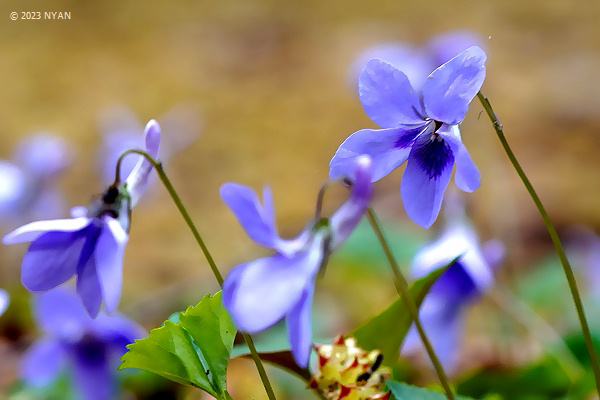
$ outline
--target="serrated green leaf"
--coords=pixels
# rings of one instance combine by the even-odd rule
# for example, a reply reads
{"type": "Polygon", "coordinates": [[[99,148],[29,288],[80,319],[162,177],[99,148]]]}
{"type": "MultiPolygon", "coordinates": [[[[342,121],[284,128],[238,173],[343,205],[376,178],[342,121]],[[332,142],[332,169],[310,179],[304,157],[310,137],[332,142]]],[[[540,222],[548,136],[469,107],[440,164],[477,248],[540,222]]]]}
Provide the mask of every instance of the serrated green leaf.
{"type": "MultiPolygon", "coordinates": [[[[372,350],[377,349],[381,350],[385,364],[390,365],[398,358],[399,350],[412,323],[412,319],[406,307],[402,298],[399,298],[386,309],[382,312],[369,320],[351,333],[348,335],[355,337],[359,346],[366,350],[372,350]]],[[[409,288],[409,293],[418,309],[424,298],[434,283],[458,258],[458,257],[443,267],[435,270],[426,276],[415,281],[409,288]]]]}
{"type": "Polygon", "coordinates": [[[179,322],[167,320],[162,327],[152,330],[147,338],[139,340],[128,346],[129,351],[122,357],[122,363],[119,369],[130,368],[136,368],[152,372],[177,382],[198,387],[204,390],[215,397],[226,398],[226,371],[233,342],[236,332],[230,317],[222,305],[221,292],[212,297],[207,295],[196,306],[190,307],[183,313],[179,314],[179,322]]]}
{"type": "Polygon", "coordinates": [[[226,372],[236,332],[233,322],[227,312],[222,305],[222,300],[221,291],[211,298],[207,296],[197,306],[188,308],[184,313],[180,315],[180,323],[190,335],[199,349],[213,378],[213,384],[223,393],[226,388],[226,372]],[[211,322],[216,320],[220,322],[218,325],[211,322]]]}
{"type": "Polygon", "coordinates": [[[127,346],[129,350],[122,358],[121,368],[136,368],[149,371],[180,383],[199,387],[216,397],[217,394],[209,380],[190,337],[180,325],[166,320],[165,325],[151,331],[148,338],[139,340],[132,344],[127,346]]]}
{"type": "MultiPolygon", "coordinates": [[[[388,381],[386,384],[388,388],[392,393],[396,400],[446,400],[447,398],[445,394],[427,389],[413,386],[398,382],[388,381]]],[[[460,400],[474,400],[471,398],[454,395],[455,399],[460,400]]]]}

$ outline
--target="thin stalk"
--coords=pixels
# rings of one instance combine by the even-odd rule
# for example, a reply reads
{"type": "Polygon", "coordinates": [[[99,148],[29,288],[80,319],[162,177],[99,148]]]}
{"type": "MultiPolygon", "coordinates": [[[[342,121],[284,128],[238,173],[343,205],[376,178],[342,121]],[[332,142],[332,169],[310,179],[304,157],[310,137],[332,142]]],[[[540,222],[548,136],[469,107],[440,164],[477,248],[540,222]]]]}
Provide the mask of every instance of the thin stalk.
{"type": "Polygon", "coordinates": [[[376,215],[372,208],[368,208],[367,215],[370,223],[385,253],[394,275],[394,281],[397,292],[399,293],[405,304],[414,323],[422,342],[424,345],[429,357],[433,364],[440,381],[449,400],[454,400],[455,398],[450,385],[446,374],[423,328],[418,316],[418,310],[408,290],[408,283],[400,270],[391,250],[384,236],[376,215]]]}
{"type": "Polygon", "coordinates": [[[585,372],[585,370],[569,349],[560,335],[540,316],[525,303],[508,290],[501,288],[497,288],[489,293],[488,297],[503,311],[509,316],[528,330],[529,332],[539,343],[548,347],[548,352],[552,354],[572,381],[578,380],[585,372]]]}
{"type": "Polygon", "coordinates": [[[569,286],[580,323],[588,352],[590,357],[594,374],[597,392],[600,396],[600,367],[594,347],[580,294],[577,285],[573,270],[567,258],[558,235],[540,199],[522,168],[517,160],[504,135],[503,128],[494,112],[488,99],[479,91],[478,97],[493,125],[499,139],[509,159],[533,200],[546,226],[559,257],[569,286]]]}
{"type": "MultiPolygon", "coordinates": [[[[213,258],[205,244],[200,234],[169,179],[165,173],[161,162],[156,160],[146,152],[138,149],[131,149],[124,152],[119,158],[117,162],[116,175],[116,183],[120,182],[120,168],[122,160],[129,154],[135,153],[146,158],[153,166],[189,228],[205,256],[220,287],[223,287],[223,278],[216,265],[213,258]]],[[[249,334],[243,332],[243,336],[248,346],[262,381],[264,387],[270,400],[276,400],[273,390],[261,360],[257,352],[252,339],[249,334]]]]}

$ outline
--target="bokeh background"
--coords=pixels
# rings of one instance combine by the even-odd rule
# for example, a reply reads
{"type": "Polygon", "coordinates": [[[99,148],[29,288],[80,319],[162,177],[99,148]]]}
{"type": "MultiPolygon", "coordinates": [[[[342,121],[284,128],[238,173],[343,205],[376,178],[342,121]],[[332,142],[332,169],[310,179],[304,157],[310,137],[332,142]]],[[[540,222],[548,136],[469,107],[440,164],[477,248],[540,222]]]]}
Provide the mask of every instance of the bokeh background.
{"type": "MultiPolygon", "coordinates": [[[[198,138],[168,161],[166,169],[223,272],[242,262],[267,254],[248,239],[219,197],[219,186],[231,180],[259,189],[267,183],[273,188],[280,234],[290,237],[298,233],[314,213],[316,193],[328,176],[328,163],[340,143],[355,130],[375,126],[363,112],[349,67],[363,49],[385,42],[402,42],[418,47],[440,33],[464,29],[479,34],[488,52],[487,77],[482,90],[491,101],[505,129],[506,135],[561,233],[577,225],[600,229],[598,169],[600,165],[600,93],[597,76],[600,66],[600,7],[594,2],[551,0],[520,2],[458,0],[454,2],[378,0],[367,1],[239,0],[160,2],[4,0],[0,6],[0,158],[9,160],[20,140],[40,129],[68,139],[76,158],[58,181],[69,206],[84,205],[105,188],[98,169],[103,117],[113,107],[126,107],[144,123],[151,118],[159,119],[175,107],[184,107],[189,116],[184,129],[198,138]],[[70,11],[71,20],[9,20],[11,11],[70,11]]],[[[135,211],[125,262],[125,275],[121,310],[151,330],[167,317],[219,289],[203,257],[164,189],[157,185],[135,211]]],[[[549,253],[552,245],[539,216],[506,158],[480,104],[475,100],[462,128],[463,138],[483,176],[482,188],[468,196],[469,212],[483,239],[498,238],[507,245],[507,260],[497,274],[500,282],[514,283],[549,253]]],[[[324,309],[319,334],[330,337],[349,329],[389,303],[395,295],[388,270],[365,267],[344,272],[330,267],[318,290],[316,305],[324,309]]],[[[27,246],[0,247],[0,285],[13,295],[11,307],[0,320],[0,393],[15,387],[20,354],[37,335],[28,311],[29,295],[19,286],[20,259],[27,246]]],[[[425,232],[407,219],[398,193],[402,168],[377,184],[374,206],[407,243],[400,258],[406,265],[420,244],[434,236],[437,227],[425,232]]],[[[473,333],[471,355],[474,365],[515,362],[519,357],[536,357],[540,349],[501,347],[473,333]]],[[[263,398],[252,363],[242,360],[231,363],[231,384],[240,398],[263,398]]],[[[330,212],[343,202],[344,190],[333,190],[324,207],[330,212]]],[[[275,380],[278,392],[287,393],[286,385],[302,389],[302,383],[275,380]]],[[[179,397],[200,398],[200,391],[171,388],[179,397]]],[[[165,141],[179,132],[164,131],[165,141]]],[[[482,329],[475,315],[474,330],[482,329]]]]}

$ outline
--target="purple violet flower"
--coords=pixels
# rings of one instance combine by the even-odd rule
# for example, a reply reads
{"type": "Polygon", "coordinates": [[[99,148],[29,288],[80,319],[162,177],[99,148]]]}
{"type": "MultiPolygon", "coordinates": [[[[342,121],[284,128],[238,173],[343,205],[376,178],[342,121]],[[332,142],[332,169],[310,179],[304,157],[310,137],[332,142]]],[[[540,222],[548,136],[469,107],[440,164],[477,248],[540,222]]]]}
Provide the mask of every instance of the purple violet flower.
{"type": "Polygon", "coordinates": [[[312,342],[311,311],[317,273],[331,252],[335,251],[347,239],[362,217],[369,204],[372,192],[372,163],[368,156],[356,158],[354,165],[352,190],[349,198],[328,220],[312,221],[295,239],[287,240],[280,238],[276,229],[272,195],[268,186],[264,189],[262,207],[256,193],[249,188],[235,183],[226,183],[221,188],[221,197],[233,212],[249,236],[258,244],[276,250],[274,255],[237,266],[229,274],[223,285],[223,297],[225,306],[240,330],[250,333],[262,332],[282,319],[286,319],[289,340],[294,358],[300,366],[307,367],[312,342]]]}
{"type": "MultiPolygon", "coordinates": [[[[101,197],[87,209],[80,207],[73,208],[71,219],[36,221],[23,226],[6,235],[3,239],[4,244],[32,242],[23,259],[21,279],[24,286],[32,292],[45,292],[69,280],[73,275],[77,275],[76,289],[90,315],[94,317],[98,315],[103,299],[108,312],[115,311],[119,302],[121,293],[123,259],[130,224],[129,214],[139,199],[145,188],[152,166],[144,157],[138,157],[139,161],[123,185],[109,187],[101,197]]],[[[160,128],[157,122],[153,120],[146,126],[146,151],[154,157],[157,157],[160,140],[160,128]]]]}
{"type": "MultiPolygon", "coordinates": [[[[481,248],[474,230],[464,219],[452,219],[449,223],[444,232],[438,240],[422,249],[414,258],[412,264],[412,273],[415,278],[423,277],[435,269],[445,266],[459,255],[460,257],[434,284],[422,304],[419,315],[423,327],[445,369],[451,371],[457,367],[457,356],[460,346],[466,308],[484,294],[493,284],[493,269],[504,259],[504,246],[496,240],[487,241],[481,248]]],[[[406,338],[403,348],[404,353],[411,353],[422,345],[413,325],[406,338]]]]}
{"type": "Polygon", "coordinates": [[[43,387],[53,382],[64,369],[68,370],[79,394],[78,398],[90,400],[107,400],[116,398],[117,390],[117,370],[119,359],[126,351],[126,345],[146,336],[146,332],[138,324],[122,315],[116,313],[111,316],[101,313],[94,320],[90,317],[75,294],[66,288],[58,288],[40,295],[34,300],[34,316],[38,326],[44,333],[44,337],[35,342],[24,355],[21,367],[21,376],[26,384],[36,387],[43,387]]]}
{"type": "Polygon", "coordinates": [[[460,189],[471,193],[480,186],[480,174],[462,141],[458,126],[464,119],[470,103],[478,92],[485,78],[485,53],[478,47],[470,47],[431,73],[420,91],[415,91],[406,75],[391,65],[378,59],[370,60],[361,73],[359,85],[360,98],[366,112],[372,120],[385,129],[364,129],[354,133],[341,144],[330,163],[330,176],[334,179],[349,175],[354,158],[362,153],[372,157],[374,168],[373,181],[380,180],[408,160],[401,187],[401,193],[408,216],[421,226],[428,228],[434,223],[440,210],[443,196],[450,179],[453,167],[456,162],[455,182],[460,189]]]}
{"type": "Polygon", "coordinates": [[[10,297],[7,291],[3,289],[0,289],[0,316],[2,316],[8,307],[10,301],[10,297]]]}
{"type": "Polygon", "coordinates": [[[32,219],[53,218],[62,214],[66,208],[62,197],[55,184],[57,179],[71,163],[73,158],[72,149],[64,139],[42,132],[27,137],[20,142],[14,154],[12,162],[0,160],[0,220],[4,226],[12,228],[32,219]]]}

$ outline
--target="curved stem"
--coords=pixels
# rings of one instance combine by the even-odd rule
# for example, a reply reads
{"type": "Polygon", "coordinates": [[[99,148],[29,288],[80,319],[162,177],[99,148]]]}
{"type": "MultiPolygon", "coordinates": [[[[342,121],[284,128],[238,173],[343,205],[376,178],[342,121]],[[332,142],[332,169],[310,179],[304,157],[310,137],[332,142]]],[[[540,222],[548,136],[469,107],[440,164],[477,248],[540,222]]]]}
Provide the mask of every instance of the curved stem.
{"type": "Polygon", "coordinates": [[[600,396],[600,367],[594,347],[580,294],[578,290],[573,270],[567,258],[558,235],[540,199],[516,158],[505,137],[503,132],[503,128],[494,112],[488,99],[479,91],[478,97],[493,125],[499,139],[509,159],[533,200],[546,226],[559,257],[569,286],[580,323],[588,352],[590,357],[594,374],[597,392],[600,396]]]}
{"type": "MultiPolygon", "coordinates": [[[[120,168],[122,160],[129,154],[137,154],[146,158],[153,166],[189,228],[205,256],[216,279],[221,288],[223,285],[223,278],[214,261],[200,234],[169,179],[165,173],[161,162],[156,160],[146,152],[138,149],[131,149],[124,152],[119,158],[117,162],[116,173],[116,183],[120,182],[120,168]]],[[[249,348],[265,389],[270,400],[276,400],[273,390],[261,360],[257,352],[252,339],[249,334],[243,332],[243,336],[249,348]]]]}
{"type": "Polygon", "coordinates": [[[367,215],[370,223],[385,253],[394,275],[394,282],[397,290],[404,302],[414,323],[422,342],[434,367],[442,385],[449,400],[454,400],[455,398],[451,388],[446,374],[420,322],[418,315],[418,310],[408,290],[408,283],[400,270],[396,261],[380,227],[376,214],[372,208],[367,208],[367,215]]]}

